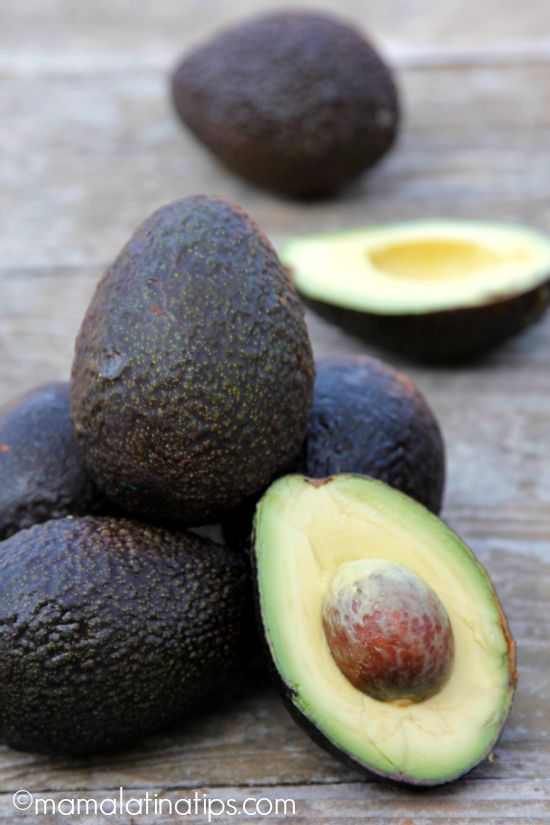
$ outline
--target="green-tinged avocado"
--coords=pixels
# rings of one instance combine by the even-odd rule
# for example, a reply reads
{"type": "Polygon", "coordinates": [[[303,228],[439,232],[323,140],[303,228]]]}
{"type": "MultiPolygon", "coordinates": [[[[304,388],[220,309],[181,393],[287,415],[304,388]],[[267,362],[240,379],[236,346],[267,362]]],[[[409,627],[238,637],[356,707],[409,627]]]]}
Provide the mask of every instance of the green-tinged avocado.
{"type": "Polygon", "coordinates": [[[320,481],[290,475],[274,483],[260,501],[255,520],[255,560],[261,621],[275,669],[293,715],[317,741],[350,763],[396,781],[421,785],[442,784],[468,772],[491,752],[507,718],[516,684],[515,649],[503,611],[487,573],[458,536],[419,503],[379,481],[360,476],[340,475],[320,481]]]}
{"type": "MultiPolygon", "coordinates": [[[[313,478],[323,478],[340,473],[364,474],[381,480],[414,498],[437,514],[441,508],[445,479],[445,448],[440,428],[429,406],[410,378],[376,358],[359,355],[339,355],[317,360],[313,402],[305,443],[292,471],[313,478]]],[[[227,516],[224,522],[224,538],[231,547],[248,549],[254,512],[259,496],[227,516]]]]}
{"type": "Polygon", "coordinates": [[[548,304],[550,296],[550,238],[525,227],[462,221],[425,221],[382,226],[293,239],[280,249],[282,261],[291,269],[297,289],[320,314],[367,340],[382,344],[405,355],[435,362],[449,361],[476,355],[490,349],[538,319],[548,304]]]}
{"type": "Polygon", "coordinates": [[[121,507],[139,515],[191,525],[212,522],[259,490],[294,460],[304,439],[312,397],[314,368],[302,304],[267,238],[243,210],[220,199],[198,196],[172,203],[158,210],[138,229],[99,283],[78,336],[72,375],[71,411],[84,460],[98,486],[121,507]]]}
{"type": "Polygon", "coordinates": [[[344,186],[382,157],[392,145],[398,128],[399,114],[398,96],[391,71],[375,49],[355,28],[332,17],[317,13],[289,11],[264,15],[226,30],[184,58],[172,74],[172,98],[178,115],[200,141],[230,169],[254,183],[286,195],[309,198],[330,194],[344,186]]]}
{"type": "Polygon", "coordinates": [[[106,502],[93,483],[83,465],[69,414],[69,384],[60,382],[42,385],[0,408],[0,539],[6,538],[19,530],[37,523],[71,514],[82,515],[93,513],[105,508],[106,502]]]}
{"type": "Polygon", "coordinates": [[[19,532],[0,545],[0,740],[16,749],[46,752],[88,753],[116,746],[172,723],[191,706],[248,661],[251,618],[250,578],[247,563],[221,545],[192,534],[174,532],[123,519],[87,516],[50,521],[19,532]]]}

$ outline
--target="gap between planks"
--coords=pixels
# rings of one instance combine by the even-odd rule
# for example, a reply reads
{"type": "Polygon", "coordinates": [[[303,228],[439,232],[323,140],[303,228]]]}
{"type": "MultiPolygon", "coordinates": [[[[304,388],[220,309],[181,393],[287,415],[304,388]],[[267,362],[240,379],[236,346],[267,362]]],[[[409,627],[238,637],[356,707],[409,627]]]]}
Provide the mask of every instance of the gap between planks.
{"type": "MultiPolygon", "coordinates": [[[[541,43],[513,43],[483,48],[425,46],[409,48],[386,46],[385,53],[389,61],[397,70],[462,69],[488,68],[501,66],[516,67],[546,65],[550,62],[550,41],[541,43]]],[[[35,75],[72,76],[86,76],[116,74],[131,71],[135,73],[163,72],[169,69],[165,52],[134,57],[104,56],[80,54],[59,55],[55,54],[42,54],[23,50],[19,53],[0,55],[0,75],[22,77],[35,75]]]]}

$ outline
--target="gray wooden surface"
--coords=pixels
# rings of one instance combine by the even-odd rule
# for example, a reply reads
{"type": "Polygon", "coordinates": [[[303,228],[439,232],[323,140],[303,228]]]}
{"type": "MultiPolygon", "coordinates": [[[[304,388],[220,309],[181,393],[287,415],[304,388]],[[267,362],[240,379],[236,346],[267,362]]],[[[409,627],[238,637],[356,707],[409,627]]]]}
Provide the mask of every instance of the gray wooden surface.
{"type": "MultiPolygon", "coordinates": [[[[278,0],[97,0],[87,4],[68,0],[1,0],[0,17],[0,402],[40,381],[67,376],[75,331],[99,274],[141,220],[164,201],[196,192],[218,193],[244,204],[276,242],[292,233],[419,216],[458,216],[523,221],[550,232],[550,8],[548,0],[462,0],[341,0],[338,9],[375,34],[398,69],[406,113],[400,145],[384,163],[339,200],[306,206],[281,200],[255,190],[227,174],[178,126],[167,101],[165,73],[188,43],[256,10],[289,6],[278,0]]],[[[90,759],[55,759],[0,749],[0,821],[13,822],[12,792],[22,788],[59,799],[73,792],[99,798],[122,785],[138,796],[148,790],[178,798],[197,788],[221,798],[250,796],[295,799],[296,816],[270,816],[266,823],[359,822],[422,825],[436,823],[544,823],[550,819],[550,323],[550,318],[476,365],[448,370],[405,367],[428,397],[440,419],[448,443],[449,477],[444,516],[470,543],[493,575],[518,643],[520,679],[516,704],[494,759],[450,787],[424,793],[398,789],[373,780],[366,781],[319,750],[293,723],[269,687],[218,699],[175,731],[148,738],[127,751],[90,759]]],[[[312,316],[308,317],[316,354],[364,350],[360,343],[312,316]]],[[[135,816],[136,825],[182,822],[182,818],[135,816]]],[[[90,815],[73,821],[128,823],[128,816],[99,818],[90,815]]],[[[73,820],[23,814],[20,821],[41,823],[73,820]]],[[[331,7],[331,2],[302,2],[301,6],[331,7]]],[[[226,816],[216,821],[226,824],[240,819],[226,816]]]]}

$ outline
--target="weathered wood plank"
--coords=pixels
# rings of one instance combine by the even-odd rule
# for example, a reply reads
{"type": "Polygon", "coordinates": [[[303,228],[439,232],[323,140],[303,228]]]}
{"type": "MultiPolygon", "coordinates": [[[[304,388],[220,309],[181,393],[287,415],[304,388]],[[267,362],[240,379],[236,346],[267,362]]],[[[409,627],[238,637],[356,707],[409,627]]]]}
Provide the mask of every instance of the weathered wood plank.
{"type": "Polygon", "coordinates": [[[163,73],[146,72],[104,76],[15,77],[0,86],[0,122],[10,125],[0,135],[3,166],[1,194],[6,205],[0,229],[2,264],[16,267],[95,264],[111,259],[138,223],[163,202],[195,192],[215,192],[245,205],[272,237],[425,215],[473,217],[527,222],[542,228],[550,226],[550,151],[547,138],[550,128],[550,89],[547,66],[462,69],[419,69],[401,73],[406,112],[402,140],[388,159],[339,200],[304,205],[276,200],[225,172],[177,123],[169,103],[163,73]]]}
{"type": "MultiPolygon", "coordinates": [[[[256,700],[257,715],[261,713],[263,720],[257,732],[246,740],[242,737],[228,737],[227,718],[214,706],[209,716],[193,724],[186,735],[174,733],[140,742],[133,749],[87,759],[49,758],[0,750],[1,791],[13,793],[21,787],[38,792],[49,790],[61,791],[103,788],[168,786],[172,788],[200,787],[205,784],[217,787],[232,783],[245,787],[254,787],[260,784],[276,787],[307,783],[329,785],[334,783],[360,781],[376,785],[375,779],[365,779],[356,772],[343,766],[308,740],[281,709],[275,710],[269,697],[264,696],[256,700]],[[216,735],[208,738],[214,729],[216,735]]],[[[513,728],[495,752],[493,762],[488,762],[471,775],[470,782],[500,781],[504,784],[535,780],[546,775],[550,754],[549,743],[530,740],[526,732],[523,738],[514,738],[513,728]]],[[[241,711],[238,704],[233,714],[235,728],[257,720],[241,711]]]]}
{"type": "MultiPolygon", "coordinates": [[[[0,69],[28,73],[44,70],[94,71],[144,67],[164,69],[189,44],[209,35],[220,27],[259,12],[288,8],[288,0],[240,0],[236,4],[217,0],[187,0],[183,3],[172,0],[135,0],[131,5],[125,0],[96,0],[93,5],[77,3],[72,0],[2,0],[4,46],[0,58],[0,69]]],[[[533,0],[527,5],[512,0],[487,0],[482,5],[474,0],[444,0],[429,4],[422,0],[355,0],[343,0],[336,9],[333,0],[302,0],[299,7],[319,9],[349,17],[383,43],[395,62],[456,59],[462,60],[547,59],[550,47],[547,0],[533,0]]]]}

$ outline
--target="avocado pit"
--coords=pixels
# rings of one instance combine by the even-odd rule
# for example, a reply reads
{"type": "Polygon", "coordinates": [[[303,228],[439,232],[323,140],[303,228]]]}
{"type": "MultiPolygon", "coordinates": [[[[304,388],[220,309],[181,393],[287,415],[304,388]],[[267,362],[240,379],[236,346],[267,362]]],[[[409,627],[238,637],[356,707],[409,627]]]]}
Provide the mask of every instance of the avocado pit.
{"type": "MultiPolygon", "coordinates": [[[[385,275],[405,279],[412,279],[430,281],[469,277],[492,267],[497,267],[503,263],[503,255],[488,246],[468,239],[432,238],[427,237],[417,239],[386,243],[367,251],[370,264],[385,275]]],[[[509,254],[509,260],[520,264],[526,260],[525,250],[519,248],[509,254]]]]}
{"type": "Polygon", "coordinates": [[[355,688],[377,700],[403,705],[424,701],[439,692],[449,677],[454,657],[454,644],[452,628],[446,609],[437,595],[419,575],[407,567],[384,559],[369,558],[346,562],[338,566],[330,579],[322,607],[322,620],[326,640],[332,655],[341,672],[355,688]]]}

